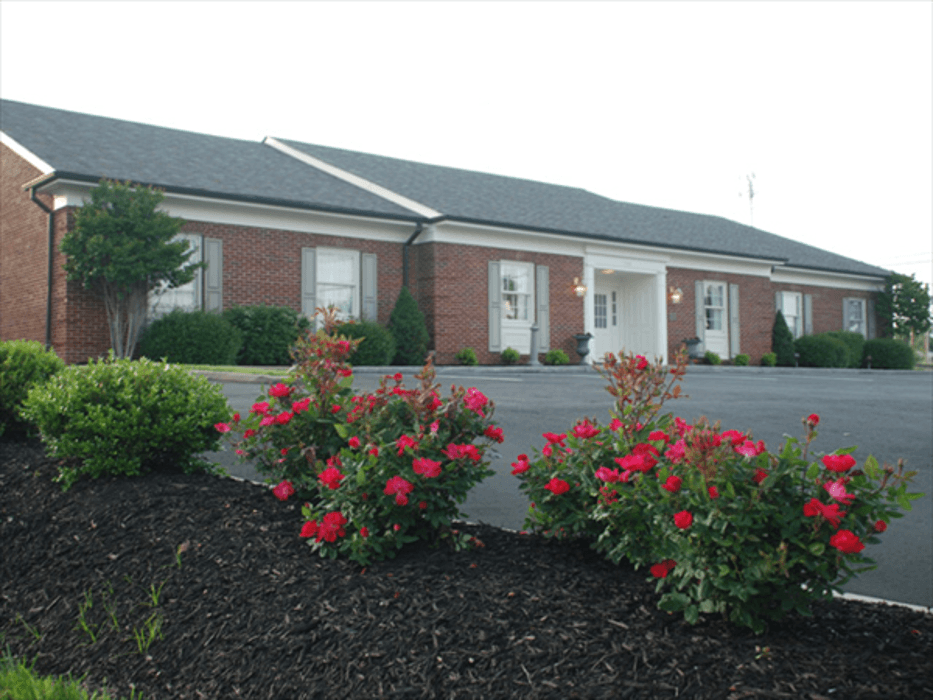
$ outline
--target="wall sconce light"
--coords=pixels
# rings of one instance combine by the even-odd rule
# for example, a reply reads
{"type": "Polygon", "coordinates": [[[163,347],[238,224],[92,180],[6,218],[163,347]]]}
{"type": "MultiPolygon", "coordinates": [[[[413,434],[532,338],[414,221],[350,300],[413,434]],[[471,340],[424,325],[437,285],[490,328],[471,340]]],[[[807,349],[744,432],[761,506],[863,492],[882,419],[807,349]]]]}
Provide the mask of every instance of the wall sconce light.
{"type": "Polygon", "coordinates": [[[584,297],[587,291],[587,287],[582,283],[578,277],[574,277],[573,283],[571,286],[571,291],[578,297],[584,297]]]}
{"type": "Polygon", "coordinates": [[[668,298],[672,304],[680,304],[683,299],[683,292],[679,287],[677,288],[669,287],[669,293],[668,298]]]}

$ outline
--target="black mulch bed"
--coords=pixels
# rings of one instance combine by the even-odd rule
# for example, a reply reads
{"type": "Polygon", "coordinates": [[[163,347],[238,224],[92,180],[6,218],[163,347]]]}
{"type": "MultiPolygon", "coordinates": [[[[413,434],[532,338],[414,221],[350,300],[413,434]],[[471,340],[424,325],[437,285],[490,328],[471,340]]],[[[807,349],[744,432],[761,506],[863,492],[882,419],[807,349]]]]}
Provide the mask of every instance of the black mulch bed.
{"type": "Polygon", "coordinates": [[[933,617],[902,608],[845,601],[815,604],[813,618],[794,616],[760,636],[712,618],[692,627],[656,609],[656,596],[643,571],[609,565],[580,544],[559,544],[486,526],[464,525],[486,545],[463,553],[414,546],[392,561],[361,568],[350,562],[319,559],[299,537],[300,511],[276,500],[265,487],[210,476],[163,473],[132,479],[83,480],[65,494],[51,480],[55,466],[35,443],[0,443],[0,641],[14,656],[34,662],[37,673],[85,675],[88,687],[128,696],[133,687],[147,698],[876,698],[933,698],[933,617]],[[161,635],[142,653],[133,633],[145,633],[147,620],[161,623],[161,635]],[[82,609],[96,642],[79,625],[82,609]]]}

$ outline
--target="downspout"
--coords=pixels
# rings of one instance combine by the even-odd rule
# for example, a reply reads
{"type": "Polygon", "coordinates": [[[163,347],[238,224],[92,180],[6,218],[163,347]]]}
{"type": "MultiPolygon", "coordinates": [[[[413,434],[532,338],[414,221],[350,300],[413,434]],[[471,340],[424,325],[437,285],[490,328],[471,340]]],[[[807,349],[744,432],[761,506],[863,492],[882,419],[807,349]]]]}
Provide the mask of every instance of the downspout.
{"type": "Polygon", "coordinates": [[[415,239],[423,230],[423,225],[420,221],[415,230],[406,241],[403,245],[403,278],[402,285],[405,289],[409,287],[409,248],[415,239]]]}
{"type": "Polygon", "coordinates": [[[50,209],[42,202],[36,198],[35,191],[35,187],[30,187],[30,199],[42,209],[48,216],[48,243],[47,286],[46,321],[45,344],[46,351],[51,350],[52,328],[51,330],[52,307],[52,295],[53,275],[54,267],[53,263],[54,247],[54,211],[50,209]]]}

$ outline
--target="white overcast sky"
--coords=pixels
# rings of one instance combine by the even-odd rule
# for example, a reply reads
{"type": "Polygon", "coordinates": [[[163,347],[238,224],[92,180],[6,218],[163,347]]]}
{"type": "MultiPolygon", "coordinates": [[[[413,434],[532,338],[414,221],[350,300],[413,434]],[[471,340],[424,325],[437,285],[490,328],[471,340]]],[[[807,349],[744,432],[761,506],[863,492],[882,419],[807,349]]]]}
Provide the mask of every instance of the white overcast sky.
{"type": "Polygon", "coordinates": [[[4,98],[93,114],[257,141],[268,135],[377,154],[580,187],[620,200],[751,221],[746,176],[754,172],[753,222],[757,227],[932,282],[933,274],[933,2],[391,2],[58,2],[1,0],[0,9],[0,94],[4,98]]]}

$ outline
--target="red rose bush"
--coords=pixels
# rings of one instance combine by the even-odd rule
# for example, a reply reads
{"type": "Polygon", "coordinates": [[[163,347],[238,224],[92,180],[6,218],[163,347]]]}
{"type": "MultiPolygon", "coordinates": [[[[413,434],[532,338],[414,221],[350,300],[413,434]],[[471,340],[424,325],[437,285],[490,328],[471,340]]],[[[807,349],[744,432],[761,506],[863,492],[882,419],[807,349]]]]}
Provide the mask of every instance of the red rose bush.
{"type": "Polygon", "coordinates": [[[647,566],[657,585],[660,609],[680,612],[693,624],[701,613],[718,613],[759,633],[769,619],[777,620],[793,609],[807,615],[810,600],[829,597],[856,573],[875,568],[863,550],[921,494],[907,492],[907,485],[916,473],[879,465],[871,456],[859,470],[849,447],[813,460],[807,455],[821,419],[815,413],[803,418],[804,440],[789,439],[773,454],[749,433],[726,429],[702,419],[692,424],[661,410],[665,401],[677,398],[687,362],[683,350],[669,369],[638,356],[618,357],[608,354],[602,372],[615,399],[608,426],[587,417],[565,433],[544,433],[546,444],[534,460],[523,454],[512,466],[532,504],[525,526],[550,537],[585,537],[613,563],[626,559],[637,568],[647,566]]]}
{"type": "Polygon", "coordinates": [[[447,540],[457,548],[469,545],[469,538],[459,540],[450,526],[469,490],[492,472],[484,455],[488,443],[504,441],[503,431],[491,422],[495,404],[475,388],[452,387],[449,396],[442,399],[430,359],[416,379],[420,382],[413,390],[404,388],[401,374],[385,376],[373,394],[354,394],[352,368],[346,361],[359,341],[339,336],[339,324],[332,313],[321,309],[323,328],[300,339],[294,353],[296,364],[286,381],[273,386],[253,406],[247,417],[235,416],[233,424],[218,424],[215,428],[229,438],[242,458],[254,460],[258,469],[272,480],[275,496],[284,501],[294,495],[304,502],[302,511],[306,521],[300,533],[323,557],[345,556],[361,564],[391,557],[405,544],[419,539],[447,540]]]}

